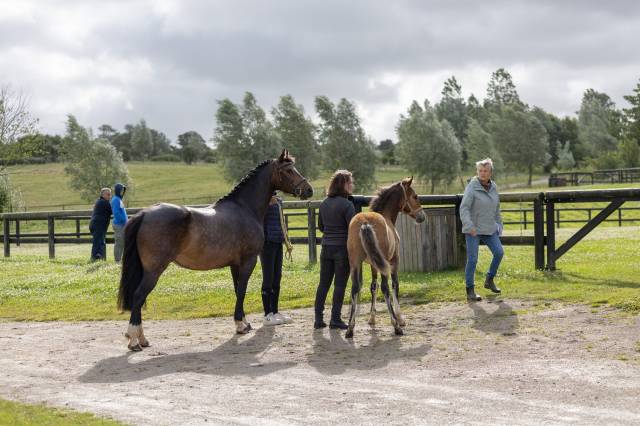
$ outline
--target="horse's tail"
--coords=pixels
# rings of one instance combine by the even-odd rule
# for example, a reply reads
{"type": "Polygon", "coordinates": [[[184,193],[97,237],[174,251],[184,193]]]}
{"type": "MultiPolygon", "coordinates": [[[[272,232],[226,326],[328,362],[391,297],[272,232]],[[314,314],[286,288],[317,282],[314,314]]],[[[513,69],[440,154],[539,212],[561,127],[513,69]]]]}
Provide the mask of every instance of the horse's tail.
{"type": "Polygon", "coordinates": [[[124,310],[131,310],[134,294],[141,282],[144,272],[138,251],[137,244],[137,235],[144,216],[144,212],[140,212],[131,218],[127,223],[124,230],[124,241],[125,245],[122,262],[122,271],[117,302],[119,309],[124,310]]]}
{"type": "Polygon", "coordinates": [[[370,224],[366,223],[361,225],[359,233],[363,248],[371,263],[371,265],[383,275],[389,276],[390,272],[390,264],[381,252],[375,232],[373,228],[370,224]]]}

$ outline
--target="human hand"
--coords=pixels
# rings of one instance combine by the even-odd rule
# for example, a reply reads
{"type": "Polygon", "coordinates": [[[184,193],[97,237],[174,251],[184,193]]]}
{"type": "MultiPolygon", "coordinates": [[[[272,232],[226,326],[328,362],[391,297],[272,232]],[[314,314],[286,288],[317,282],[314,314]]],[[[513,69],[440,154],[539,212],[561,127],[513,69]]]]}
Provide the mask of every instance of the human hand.
{"type": "Polygon", "coordinates": [[[473,227],[469,233],[470,235],[474,237],[477,236],[477,230],[474,228],[473,227]]]}

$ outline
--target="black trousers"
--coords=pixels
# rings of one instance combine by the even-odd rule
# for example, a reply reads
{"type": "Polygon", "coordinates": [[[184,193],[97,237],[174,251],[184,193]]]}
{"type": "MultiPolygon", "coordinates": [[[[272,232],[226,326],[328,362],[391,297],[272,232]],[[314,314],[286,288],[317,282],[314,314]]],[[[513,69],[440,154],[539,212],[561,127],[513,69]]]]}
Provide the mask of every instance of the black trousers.
{"type": "Polygon", "coordinates": [[[334,280],[334,285],[331,317],[331,321],[341,321],[341,311],[350,270],[348,255],[346,246],[322,246],[320,260],[320,279],[316,294],[315,303],[315,311],[316,319],[321,319],[323,315],[326,298],[332,282],[334,280]]]}
{"type": "Polygon", "coordinates": [[[106,260],[106,241],[105,241],[107,229],[101,226],[91,227],[90,231],[92,235],[92,243],[91,260],[106,260]]]}
{"type": "Polygon", "coordinates": [[[278,243],[265,241],[260,257],[263,278],[262,285],[262,299],[265,315],[278,312],[278,302],[280,290],[280,285],[282,273],[283,253],[283,248],[282,243],[278,243]]]}

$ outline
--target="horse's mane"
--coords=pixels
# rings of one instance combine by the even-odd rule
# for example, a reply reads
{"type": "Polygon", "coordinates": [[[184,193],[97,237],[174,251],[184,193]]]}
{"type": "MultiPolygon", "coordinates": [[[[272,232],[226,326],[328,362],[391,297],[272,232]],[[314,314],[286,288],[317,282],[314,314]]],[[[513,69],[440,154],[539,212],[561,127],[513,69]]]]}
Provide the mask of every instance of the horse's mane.
{"type": "Polygon", "coordinates": [[[233,189],[227,194],[217,200],[213,205],[214,208],[216,206],[220,203],[226,200],[232,199],[239,191],[242,188],[260,171],[268,164],[272,162],[272,160],[266,160],[259,164],[253,169],[247,173],[233,189]]]}
{"type": "Polygon", "coordinates": [[[390,186],[379,189],[376,193],[375,197],[371,201],[369,206],[369,210],[379,213],[383,211],[386,206],[390,201],[393,195],[394,195],[398,188],[399,183],[390,186]]]}

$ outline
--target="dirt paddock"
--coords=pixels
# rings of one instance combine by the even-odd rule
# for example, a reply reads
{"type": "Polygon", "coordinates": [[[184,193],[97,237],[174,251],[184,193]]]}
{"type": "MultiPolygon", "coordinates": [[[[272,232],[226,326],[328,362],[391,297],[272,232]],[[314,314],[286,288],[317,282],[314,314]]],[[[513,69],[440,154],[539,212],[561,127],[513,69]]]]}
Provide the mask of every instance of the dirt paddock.
{"type": "Polygon", "coordinates": [[[152,346],[139,353],[126,352],[125,322],[37,323],[0,322],[0,397],[28,402],[38,402],[90,412],[135,424],[343,424],[347,423],[370,424],[478,423],[503,424],[579,423],[640,424],[640,319],[608,308],[553,304],[534,307],[530,303],[507,299],[471,304],[425,305],[406,309],[406,336],[395,337],[385,312],[379,311],[376,328],[370,327],[361,315],[353,342],[346,340],[342,331],[313,331],[311,310],[293,311],[294,324],[263,328],[258,314],[248,316],[256,329],[246,336],[236,336],[231,318],[179,321],[146,321],[144,330],[152,346]]]}

